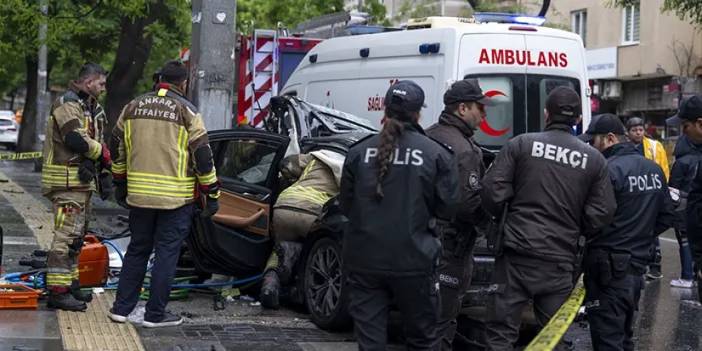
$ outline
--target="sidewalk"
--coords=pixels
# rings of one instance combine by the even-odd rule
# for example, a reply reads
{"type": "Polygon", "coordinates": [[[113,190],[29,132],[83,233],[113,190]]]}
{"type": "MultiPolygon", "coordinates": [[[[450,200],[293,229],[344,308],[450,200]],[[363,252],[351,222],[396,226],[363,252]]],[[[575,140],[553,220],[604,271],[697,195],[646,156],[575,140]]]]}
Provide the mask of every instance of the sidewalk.
{"type": "MultiPolygon", "coordinates": [[[[46,309],[42,300],[38,311],[0,311],[0,350],[52,350],[208,350],[328,350],[341,351],[358,349],[350,333],[331,333],[320,330],[309,321],[307,314],[287,309],[272,311],[262,309],[258,303],[247,299],[236,300],[225,303],[225,310],[214,311],[212,295],[191,292],[186,300],[170,302],[168,307],[171,311],[185,317],[183,326],[150,330],[129,324],[117,324],[109,322],[106,313],[114,298],[113,291],[97,296],[86,313],[57,312],[46,309]],[[118,342],[125,339],[134,339],[136,343],[118,342]]],[[[8,272],[28,270],[18,265],[19,258],[38,248],[46,248],[50,245],[52,220],[48,201],[40,195],[40,173],[33,172],[31,162],[14,162],[0,161],[0,224],[5,230],[4,266],[8,272]]],[[[126,226],[114,218],[119,214],[126,214],[125,210],[94,198],[94,217],[91,221],[91,227],[98,232],[107,233],[122,231],[126,226]]]]}

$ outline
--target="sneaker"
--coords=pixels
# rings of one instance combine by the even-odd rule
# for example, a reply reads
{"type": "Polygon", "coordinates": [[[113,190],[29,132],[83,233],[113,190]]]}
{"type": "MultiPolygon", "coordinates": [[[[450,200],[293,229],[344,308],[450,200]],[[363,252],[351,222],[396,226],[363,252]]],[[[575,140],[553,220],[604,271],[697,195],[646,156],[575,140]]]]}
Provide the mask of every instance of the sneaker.
{"type": "Polygon", "coordinates": [[[650,268],[648,272],[646,274],[646,278],[652,280],[657,280],[663,278],[663,275],[659,268],[650,268]]]}
{"type": "Polygon", "coordinates": [[[157,322],[145,320],[142,324],[143,327],[148,328],[157,328],[162,327],[177,326],[183,323],[183,318],[179,316],[174,315],[168,312],[166,312],[161,320],[157,322]]]}
{"type": "Polygon", "coordinates": [[[693,288],[694,284],[693,280],[681,279],[673,279],[675,280],[671,280],[670,284],[672,287],[683,288],[693,288]]]}
{"type": "Polygon", "coordinates": [[[114,313],[112,309],[110,309],[108,315],[109,318],[114,322],[120,323],[124,323],[127,322],[128,318],[128,316],[125,316],[114,313]]]}

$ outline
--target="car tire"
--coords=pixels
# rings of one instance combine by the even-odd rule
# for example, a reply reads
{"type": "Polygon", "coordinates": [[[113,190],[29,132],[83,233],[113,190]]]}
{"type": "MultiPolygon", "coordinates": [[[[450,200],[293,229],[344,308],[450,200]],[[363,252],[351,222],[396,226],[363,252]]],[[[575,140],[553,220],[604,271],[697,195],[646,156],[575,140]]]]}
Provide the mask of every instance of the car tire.
{"type": "Polygon", "coordinates": [[[327,236],[316,241],[307,255],[304,273],[304,285],[305,301],[313,323],[322,329],[329,330],[348,330],[352,323],[348,310],[348,293],[345,287],[345,277],[342,272],[342,264],[341,245],[335,240],[327,236]]]}

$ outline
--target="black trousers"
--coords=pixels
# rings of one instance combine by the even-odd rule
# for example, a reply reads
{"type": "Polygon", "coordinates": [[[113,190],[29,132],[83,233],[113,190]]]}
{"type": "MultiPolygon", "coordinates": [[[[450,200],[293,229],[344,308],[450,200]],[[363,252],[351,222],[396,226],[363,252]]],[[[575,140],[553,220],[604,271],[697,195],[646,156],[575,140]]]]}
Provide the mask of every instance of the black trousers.
{"type": "Polygon", "coordinates": [[[452,345],[456,333],[457,325],[456,319],[461,310],[463,299],[471,281],[473,265],[473,255],[472,255],[475,238],[473,236],[463,248],[456,242],[449,243],[445,241],[456,239],[445,239],[442,246],[444,248],[438,272],[440,287],[441,307],[437,331],[440,339],[440,349],[443,351],[449,351],[453,349],[452,345]]]}
{"type": "Polygon", "coordinates": [[[641,274],[626,273],[621,276],[613,276],[608,283],[603,284],[597,265],[588,264],[584,268],[585,272],[584,279],[586,290],[585,306],[589,323],[593,348],[596,351],[623,350],[634,350],[635,346],[632,340],[635,313],[637,309],[643,282],[641,274]]]}
{"type": "Polygon", "coordinates": [[[502,255],[496,258],[495,270],[493,274],[493,284],[497,284],[497,291],[491,297],[488,303],[486,323],[486,344],[488,350],[513,350],[515,342],[518,340],[523,310],[532,299],[537,323],[542,327],[548,322],[553,315],[568,298],[573,288],[573,267],[569,264],[560,264],[518,255],[507,248],[502,255]]]}
{"type": "Polygon", "coordinates": [[[131,208],[129,216],[129,225],[132,235],[124,259],[113,309],[114,313],[126,316],[133,310],[137,303],[147,268],[147,263],[151,254],[155,249],[155,259],[151,274],[150,287],[150,296],[146,306],[145,320],[152,322],[158,322],[162,320],[168,300],[181,248],[183,241],[189,234],[193,218],[193,205],[187,205],[173,210],[164,210],[137,208],[131,208]]]}
{"type": "Polygon", "coordinates": [[[385,351],[387,344],[387,323],[390,304],[394,301],[402,314],[404,326],[405,338],[408,350],[436,350],[438,346],[438,340],[436,331],[439,309],[438,281],[435,275],[429,275],[401,277],[350,272],[347,278],[347,286],[349,293],[349,312],[354,321],[356,339],[361,351],[385,351]]]}

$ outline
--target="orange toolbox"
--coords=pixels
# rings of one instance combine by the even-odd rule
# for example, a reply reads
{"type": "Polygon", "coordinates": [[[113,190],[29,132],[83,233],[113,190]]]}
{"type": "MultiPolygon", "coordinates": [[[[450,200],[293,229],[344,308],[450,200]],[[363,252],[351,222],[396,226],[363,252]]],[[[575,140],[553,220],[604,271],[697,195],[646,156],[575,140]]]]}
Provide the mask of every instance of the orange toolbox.
{"type": "Polygon", "coordinates": [[[20,284],[10,284],[4,285],[0,284],[0,309],[37,309],[38,305],[38,299],[40,292],[20,284]]]}
{"type": "Polygon", "coordinates": [[[108,276],[109,262],[108,249],[93,235],[88,234],[84,238],[84,244],[81,251],[78,264],[79,274],[79,283],[81,287],[87,287],[104,286],[108,276]]]}

